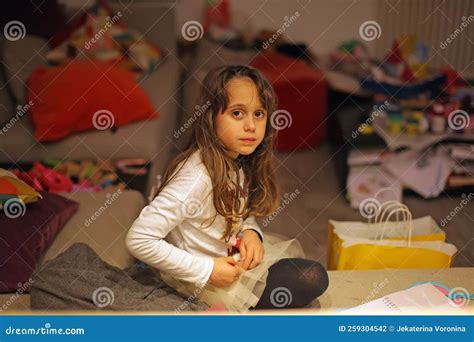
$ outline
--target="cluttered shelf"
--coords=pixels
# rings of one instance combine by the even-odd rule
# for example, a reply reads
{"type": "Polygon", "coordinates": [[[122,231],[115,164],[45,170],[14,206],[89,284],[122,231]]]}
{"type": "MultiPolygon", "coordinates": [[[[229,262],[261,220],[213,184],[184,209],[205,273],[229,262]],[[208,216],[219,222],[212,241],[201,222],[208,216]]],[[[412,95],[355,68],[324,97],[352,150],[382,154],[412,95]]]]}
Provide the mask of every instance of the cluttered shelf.
{"type": "Polygon", "coordinates": [[[362,123],[359,123],[347,139],[352,139],[352,146],[347,155],[348,174],[347,179],[347,196],[350,200],[352,207],[357,207],[364,198],[374,197],[381,188],[391,187],[397,200],[402,201],[403,189],[408,189],[425,198],[434,198],[448,191],[458,194],[472,191],[474,187],[474,126],[469,113],[474,113],[474,91],[470,88],[459,88],[453,93],[440,96],[434,99],[423,97],[416,99],[394,101],[382,96],[378,96],[379,101],[375,104],[362,123]],[[383,140],[383,146],[358,146],[357,139],[359,135],[376,135],[383,140]]]}
{"type": "Polygon", "coordinates": [[[415,194],[425,198],[433,198],[445,194],[464,194],[474,190],[474,89],[454,71],[447,68],[430,68],[427,47],[413,36],[398,38],[381,62],[370,57],[365,46],[356,40],[341,44],[331,56],[332,70],[357,80],[359,84],[358,91],[348,94],[336,83],[330,83],[330,109],[336,111],[331,127],[339,136],[332,139],[336,146],[340,182],[351,204],[355,209],[363,199],[374,197],[381,188],[391,188],[396,200],[401,201],[403,195],[415,194]],[[341,100],[348,103],[344,106],[339,105],[341,100]]]}

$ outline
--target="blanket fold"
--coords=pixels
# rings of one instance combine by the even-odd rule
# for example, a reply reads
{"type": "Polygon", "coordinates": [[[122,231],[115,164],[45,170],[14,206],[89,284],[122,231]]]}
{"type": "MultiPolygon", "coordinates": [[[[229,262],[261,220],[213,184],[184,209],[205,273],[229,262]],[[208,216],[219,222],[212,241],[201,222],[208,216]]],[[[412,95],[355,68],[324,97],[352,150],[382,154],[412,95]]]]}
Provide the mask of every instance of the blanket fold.
{"type": "Polygon", "coordinates": [[[176,311],[204,310],[209,307],[205,304],[190,300],[181,296],[161,279],[159,271],[140,262],[126,269],[122,270],[108,264],[101,259],[92,248],[82,243],[76,243],[54,259],[47,262],[33,274],[31,289],[31,310],[111,310],[134,311],[176,311]]]}

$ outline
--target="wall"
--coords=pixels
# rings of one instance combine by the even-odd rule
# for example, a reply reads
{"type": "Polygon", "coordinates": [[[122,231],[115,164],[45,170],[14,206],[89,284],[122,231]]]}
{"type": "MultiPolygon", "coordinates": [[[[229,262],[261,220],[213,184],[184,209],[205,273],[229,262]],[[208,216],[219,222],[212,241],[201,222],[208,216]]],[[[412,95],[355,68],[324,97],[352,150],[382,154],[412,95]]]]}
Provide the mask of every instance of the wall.
{"type": "MultiPolygon", "coordinates": [[[[242,0],[231,0],[231,10],[233,17],[233,22],[236,27],[249,26],[257,30],[264,28],[280,28],[285,21],[284,16],[293,16],[297,10],[300,14],[299,18],[286,29],[285,34],[291,40],[305,42],[311,46],[311,50],[318,53],[327,53],[343,40],[353,37],[358,39],[359,25],[368,20],[376,20],[377,9],[376,0],[242,0]]],[[[196,20],[202,22],[202,16],[204,9],[205,0],[177,0],[177,31],[179,35],[183,24],[190,20],[196,20]]],[[[369,48],[375,52],[374,43],[369,43],[369,48]]]]}

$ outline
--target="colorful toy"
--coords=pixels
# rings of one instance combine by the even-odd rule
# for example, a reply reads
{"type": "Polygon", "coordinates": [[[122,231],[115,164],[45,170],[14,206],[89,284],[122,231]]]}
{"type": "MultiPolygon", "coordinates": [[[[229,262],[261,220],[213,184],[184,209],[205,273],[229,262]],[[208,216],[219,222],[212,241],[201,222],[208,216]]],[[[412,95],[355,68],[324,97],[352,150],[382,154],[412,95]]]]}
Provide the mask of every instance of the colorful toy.
{"type": "Polygon", "coordinates": [[[389,115],[389,130],[392,135],[396,135],[400,134],[403,128],[404,124],[403,116],[400,114],[393,114],[389,115]]]}
{"type": "Polygon", "coordinates": [[[79,179],[85,179],[90,178],[93,173],[95,169],[95,167],[94,163],[90,160],[83,160],[85,161],[81,161],[81,170],[79,174],[79,179]]]}
{"type": "Polygon", "coordinates": [[[39,162],[35,162],[32,169],[29,172],[30,175],[38,179],[44,187],[45,187],[51,192],[70,192],[73,184],[71,180],[66,176],[54,170],[43,165],[39,162]]]}
{"type": "Polygon", "coordinates": [[[418,132],[418,124],[417,120],[412,117],[407,117],[406,120],[405,126],[406,128],[406,133],[410,136],[416,136],[418,132]]]}
{"type": "Polygon", "coordinates": [[[392,47],[385,58],[387,63],[384,66],[386,72],[392,77],[398,78],[405,82],[418,80],[428,78],[428,49],[425,43],[417,40],[415,36],[410,35],[408,36],[403,36],[399,39],[394,40],[392,47]]]}
{"type": "Polygon", "coordinates": [[[44,191],[44,189],[39,179],[30,175],[29,173],[21,171],[18,169],[14,169],[13,172],[17,177],[32,187],[37,191],[44,191]]]}
{"type": "Polygon", "coordinates": [[[99,183],[100,187],[104,189],[110,186],[114,183],[118,176],[114,173],[110,173],[105,175],[100,179],[99,183]]]}
{"type": "Polygon", "coordinates": [[[142,159],[123,159],[115,162],[104,160],[100,160],[96,163],[91,160],[84,160],[80,162],[70,161],[63,162],[59,160],[49,159],[44,162],[35,162],[29,171],[25,172],[18,169],[12,171],[16,176],[38,191],[63,192],[96,192],[103,191],[112,192],[128,188],[126,184],[120,181],[116,172],[117,168],[121,173],[134,175],[146,175],[148,172],[148,167],[149,161],[142,159]]]}
{"type": "Polygon", "coordinates": [[[73,184],[72,191],[75,192],[80,192],[84,191],[91,192],[98,192],[103,190],[100,186],[96,185],[94,185],[90,182],[87,180],[81,180],[79,183],[75,184],[73,184]]]}
{"type": "Polygon", "coordinates": [[[144,159],[123,159],[116,162],[116,167],[122,172],[126,174],[141,175],[143,175],[147,173],[147,169],[145,167],[148,163],[148,161],[144,159]]]}
{"type": "Polygon", "coordinates": [[[416,121],[417,125],[417,129],[418,133],[423,134],[428,131],[429,127],[429,123],[428,120],[422,111],[414,111],[412,114],[413,119],[416,121]]]}

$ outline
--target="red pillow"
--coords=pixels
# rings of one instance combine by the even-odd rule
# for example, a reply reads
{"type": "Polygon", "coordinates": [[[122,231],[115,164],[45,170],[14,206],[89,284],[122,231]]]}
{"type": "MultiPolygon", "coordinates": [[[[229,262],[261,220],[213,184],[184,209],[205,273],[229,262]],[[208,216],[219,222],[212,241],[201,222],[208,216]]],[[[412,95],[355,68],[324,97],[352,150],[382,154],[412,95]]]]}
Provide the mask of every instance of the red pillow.
{"type": "Polygon", "coordinates": [[[39,141],[51,141],[61,139],[75,132],[93,129],[101,130],[123,126],[131,122],[148,119],[155,119],[157,115],[149,99],[140,86],[136,83],[134,74],[128,71],[114,67],[109,63],[93,61],[75,60],[68,64],[51,68],[40,66],[33,72],[28,81],[28,100],[33,101],[30,112],[35,129],[35,138],[39,141]]]}
{"type": "Polygon", "coordinates": [[[20,288],[24,291],[30,286],[29,278],[36,269],[41,258],[47,249],[68,221],[78,209],[79,203],[65,198],[57,194],[46,192],[42,192],[43,199],[37,202],[28,205],[22,216],[11,218],[1,211],[0,213],[0,292],[13,292],[20,288]]]}

